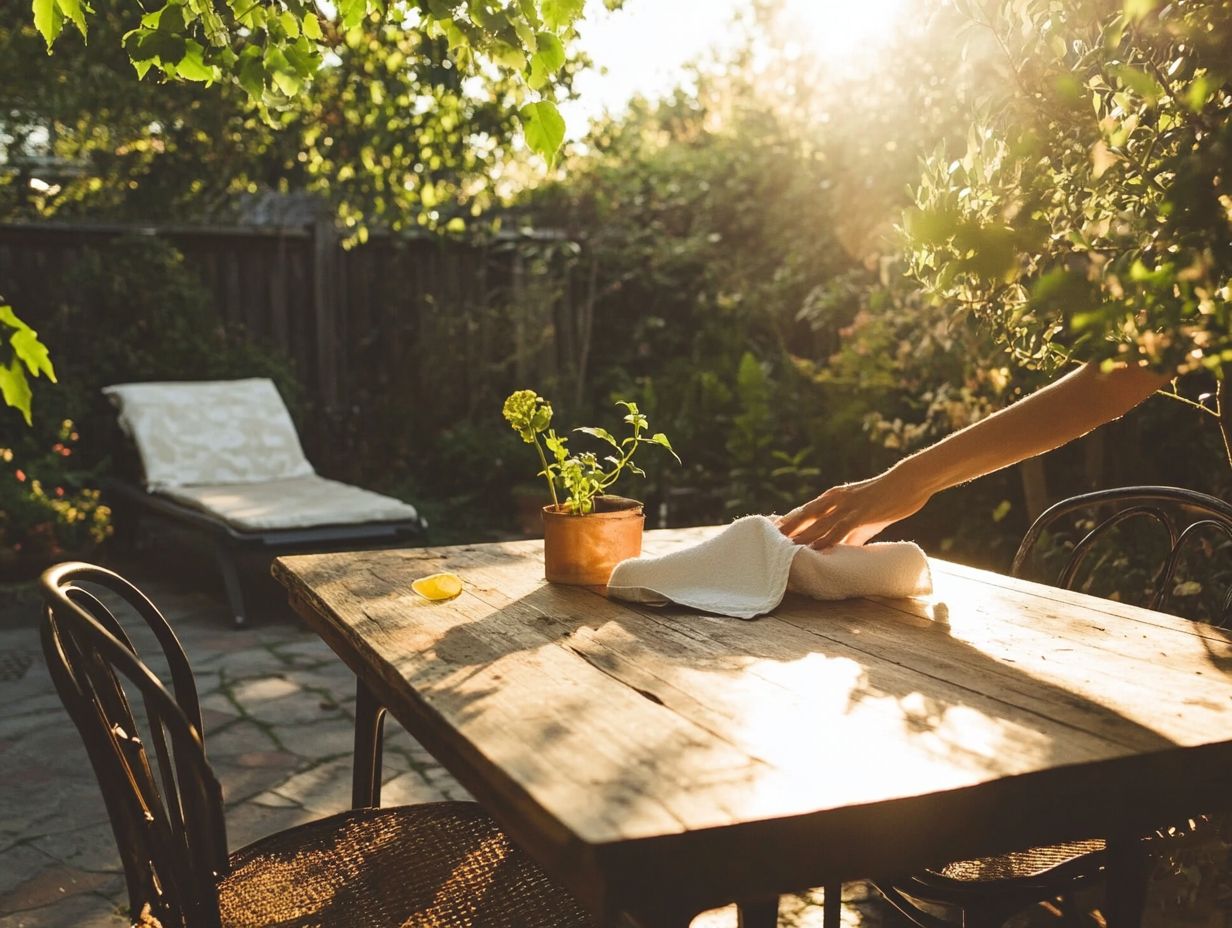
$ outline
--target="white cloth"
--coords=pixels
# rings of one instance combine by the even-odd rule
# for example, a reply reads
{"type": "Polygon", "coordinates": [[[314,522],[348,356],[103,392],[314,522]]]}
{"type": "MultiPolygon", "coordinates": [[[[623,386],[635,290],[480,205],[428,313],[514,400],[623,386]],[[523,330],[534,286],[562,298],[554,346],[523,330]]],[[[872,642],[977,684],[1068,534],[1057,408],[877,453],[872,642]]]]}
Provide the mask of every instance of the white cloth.
{"type": "Polygon", "coordinates": [[[130,383],[104,387],[102,391],[118,409],[119,424],[132,437],[142,462],[147,489],[154,491],[183,486],[253,483],[315,474],[306,458],[290,415],[274,384],[267,378],[226,381],[130,383]]]}
{"type": "Polygon", "coordinates": [[[921,549],[912,542],[892,542],[855,546],[840,545],[822,552],[792,542],[765,516],[747,516],[736,521],[719,534],[696,545],[656,557],[637,557],[618,563],[608,583],[609,595],[630,601],[660,605],[671,602],[699,610],[748,620],[775,609],[788,589],[819,599],[832,600],[868,596],[904,597],[932,593],[932,581],[927,559],[921,549]]]}
{"type": "Polygon", "coordinates": [[[214,514],[240,530],[257,531],[417,519],[415,507],[398,500],[353,486],[313,475],[252,484],[201,485],[165,489],[160,494],[178,502],[214,514]]]}

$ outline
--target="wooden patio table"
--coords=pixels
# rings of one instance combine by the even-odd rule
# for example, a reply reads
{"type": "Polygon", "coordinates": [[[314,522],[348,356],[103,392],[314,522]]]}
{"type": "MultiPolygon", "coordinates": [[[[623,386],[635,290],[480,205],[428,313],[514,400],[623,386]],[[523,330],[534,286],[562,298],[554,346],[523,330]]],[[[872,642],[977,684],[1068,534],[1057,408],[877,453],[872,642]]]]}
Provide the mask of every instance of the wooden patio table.
{"type": "MultiPolygon", "coordinates": [[[[545,583],[541,542],[523,542],[285,557],[273,567],[297,611],[358,675],[360,728],[383,706],[479,800],[510,835],[606,925],[682,926],[704,909],[743,899],[748,920],[772,910],[776,894],[1068,839],[1109,836],[1113,869],[1141,864],[1133,837],[1169,820],[1227,807],[1232,766],[1232,647],[1228,633],[1179,618],[932,559],[936,592],[930,599],[818,602],[790,594],[773,614],[751,621],[610,601],[598,590],[545,583]],[[432,603],[411,592],[411,580],[444,569],[460,575],[466,588],[452,601],[432,603]]],[[[718,528],[647,532],[644,551],[658,554],[702,539],[718,528]]],[[[356,768],[356,801],[367,802],[381,780],[360,756],[356,768]]],[[[837,906],[828,905],[827,923],[837,924],[837,906]]]]}

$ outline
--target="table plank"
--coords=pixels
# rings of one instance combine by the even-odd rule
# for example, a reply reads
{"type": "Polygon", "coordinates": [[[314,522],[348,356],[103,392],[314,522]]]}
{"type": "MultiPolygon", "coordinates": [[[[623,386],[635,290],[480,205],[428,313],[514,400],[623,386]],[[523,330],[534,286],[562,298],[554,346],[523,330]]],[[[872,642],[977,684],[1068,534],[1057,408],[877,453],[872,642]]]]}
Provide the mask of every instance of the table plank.
{"type": "MultiPolygon", "coordinates": [[[[751,622],[610,601],[590,590],[544,583],[541,542],[279,558],[274,570],[304,614],[410,729],[541,859],[594,901],[613,893],[713,893],[716,881],[732,893],[826,873],[842,877],[867,876],[874,866],[900,866],[1069,836],[1125,820],[1126,808],[1148,819],[1187,802],[1212,801],[1232,760],[1232,649],[1224,633],[1151,612],[933,561],[937,593],[931,600],[817,602],[790,595],[774,615],[751,622]],[[409,591],[413,578],[447,568],[464,578],[464,594],[449,603],[428,603],[409,591]],[[970,820],[995,811],[997,828],[970,820]]],[[[647,533],[646,550],[656,553],[704,538],[715,529],[647,533]]]]}

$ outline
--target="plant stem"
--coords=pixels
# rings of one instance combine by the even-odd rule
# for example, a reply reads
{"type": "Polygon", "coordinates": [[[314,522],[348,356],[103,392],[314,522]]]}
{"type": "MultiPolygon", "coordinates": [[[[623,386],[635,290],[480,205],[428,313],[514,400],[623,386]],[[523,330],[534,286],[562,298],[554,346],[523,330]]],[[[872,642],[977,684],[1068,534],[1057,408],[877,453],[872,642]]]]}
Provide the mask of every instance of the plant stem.
{"type": "Polygon", "coordinates": [[[640,428],[634,423],[633,430],[633,440],[627,452],[622,451],[622,458],[614,467],[611,473],[604,476],[601,481],[601,489],[604,490],[615,481],[638,447],[638,437],[640,433],[640,428]]]}
{"type": "Polygon", "coordinates": [[[1224,449],[1230,465],[1232,465],[1232,396],[1230,396],[1229,381],[1226,376],[1218,381],[1216,392],[1217,404],[1216,408],[1219,419],[1219,423],[1224,443],[1224,449]]]}
{"type": "Polygon", "coordinates": [[[533,442],[542,464],[544,475],[549,485],[554,510],[559,511],[560,507],[555,489],[554,482],[543,451],[536,435],[533,442]]]}

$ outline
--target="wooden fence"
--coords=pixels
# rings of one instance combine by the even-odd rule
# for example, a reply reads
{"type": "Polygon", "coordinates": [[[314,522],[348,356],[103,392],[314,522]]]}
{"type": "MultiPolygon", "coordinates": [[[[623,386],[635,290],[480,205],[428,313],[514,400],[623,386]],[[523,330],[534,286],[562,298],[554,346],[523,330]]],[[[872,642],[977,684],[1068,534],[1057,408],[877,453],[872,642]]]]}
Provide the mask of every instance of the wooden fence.
{"type": "Polygon", "coordinates": [[[0,291],[33,326],[49,311],[47,281],[68,271],[85,250],[103,247],[123,236],[148,235],[163,238],[179,249],[211,295],[214,309],[225,329],[268,346],[288,356],[307,392],[313,420],[303,426],[308,443],[327,456],[336,443],[361,443],[368,456],[387,454],[398,444],[373,440],[374,433],[434,431],[446,423],[498,408],[502,392],[535,365],[537,375],[552,376],[539,365],[555,366],[554,337],[550,306],[547,319],[525,319],[525,267],[517,242],[507,237],[482,246],[418,236],[375,234],[364,244],[345,250],[330,223],[278,228],[66,224],[49,222],[0,224],[0,291]],[[366,425],[358,429],[353,421],[362,410],[366,425]]]}

